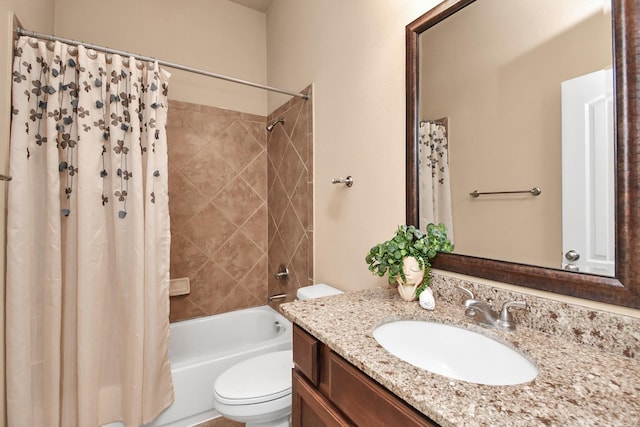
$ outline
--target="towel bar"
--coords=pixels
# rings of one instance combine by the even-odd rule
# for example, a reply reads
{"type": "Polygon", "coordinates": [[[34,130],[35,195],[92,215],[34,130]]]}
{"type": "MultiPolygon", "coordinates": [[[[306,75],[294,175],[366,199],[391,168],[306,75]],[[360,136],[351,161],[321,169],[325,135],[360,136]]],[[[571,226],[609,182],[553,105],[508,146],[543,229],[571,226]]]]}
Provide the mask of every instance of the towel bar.
{"type": "Polygon", "coordinates": [[[529,193],[534,196],[537,196],[541,194],[541,189],[535,186],[533,189],[527,190],[508,191],[488,192],[480,192],[476,190],[468,194],[475,198],[479,197],[480,195],[484,195],[507,194],[514,194],[529,193]]]}

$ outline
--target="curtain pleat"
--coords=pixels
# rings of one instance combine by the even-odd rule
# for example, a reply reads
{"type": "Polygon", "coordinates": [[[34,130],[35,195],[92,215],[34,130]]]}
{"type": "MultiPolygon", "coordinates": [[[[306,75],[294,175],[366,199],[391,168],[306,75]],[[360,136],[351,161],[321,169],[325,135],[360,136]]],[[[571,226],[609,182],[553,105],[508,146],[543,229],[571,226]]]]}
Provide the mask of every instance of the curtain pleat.
{"type": "Polygon", "coordinates": [[[119,420],[134,427],[150,421],[174,400],[168,353],[169,316],[169,257],[170,235],[168,206],[166,133],[168,73],[153,64],[138,64],[134,58],[107,55],[83,48],[22,37],[16,43],[13,74],[13,109],[10,156],[11,184],[8,197],[7,340],[7,412],[10,426],[92,427],[119,420]]]}

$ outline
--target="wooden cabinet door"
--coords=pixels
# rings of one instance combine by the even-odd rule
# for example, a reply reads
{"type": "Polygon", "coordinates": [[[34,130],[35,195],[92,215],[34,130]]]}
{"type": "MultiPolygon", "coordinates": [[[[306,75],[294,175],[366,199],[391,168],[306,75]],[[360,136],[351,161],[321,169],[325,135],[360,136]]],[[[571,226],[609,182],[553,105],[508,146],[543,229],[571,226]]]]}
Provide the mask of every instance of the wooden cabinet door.
{"type": "Polygon", "coordinates": [[[354,425],[342,416],[340,412],[301,375],[295,370],[293,370],[292,377],[293,382],[292,401],[292,427],[345,427],[354,425]]]}
{"type": "Polygon", "coordinates": [[[359,426],[365,427],[437,427],[438,425],[432,422],[402,401],[397,397],[337,355],[332,353],[330,362],[331,376],[331,400],[343,413],[359,426]]]}
{"type": "Polygon", "coordinates": [[[334,427],[341,426],[376,427],[438,427],[438,426],[335,353],[311,335],[296,325],[293,334],[293,347],[295,367],[292,374],[292,427],[334,427]]]}

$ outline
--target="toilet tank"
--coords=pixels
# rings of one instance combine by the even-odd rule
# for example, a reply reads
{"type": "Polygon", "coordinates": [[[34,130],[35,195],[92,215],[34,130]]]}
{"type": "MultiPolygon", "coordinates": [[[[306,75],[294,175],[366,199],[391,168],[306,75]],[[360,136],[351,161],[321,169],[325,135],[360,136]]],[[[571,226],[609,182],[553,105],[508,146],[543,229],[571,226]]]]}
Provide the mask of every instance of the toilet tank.
{"type": "Polygon", "coordinates": [[[299,288],[296,295],[299,300],[304,300],[322,297],[340,294],[344,293],[343,292],[333,287],[326,284],[316,284],[299,288]]]}

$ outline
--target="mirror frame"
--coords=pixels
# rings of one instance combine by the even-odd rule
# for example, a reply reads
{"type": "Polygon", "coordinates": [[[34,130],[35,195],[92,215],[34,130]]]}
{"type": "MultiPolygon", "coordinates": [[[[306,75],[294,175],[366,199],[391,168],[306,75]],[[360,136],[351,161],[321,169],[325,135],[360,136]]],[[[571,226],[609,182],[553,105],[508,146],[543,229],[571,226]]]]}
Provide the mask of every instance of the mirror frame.
{"type": "MultiPolygon", "coordinates": [[[[612,20],[616,105],[615,113],[616,127],[615,138],[616,142],[615,277],[610,277],[587,274],[456,254],[439,254],[433,261],[433,268],[571,296],[634,308],[640,308],[640,117],[639,113],[640,83],[640,7],[637,0],[612,0],[612,20]]],[[[418,145],[419,105],[419,59],[418,38],[421,33],[477,0],[446,0],[406,26],[406,224],[418,225],[418,145]]]]}

